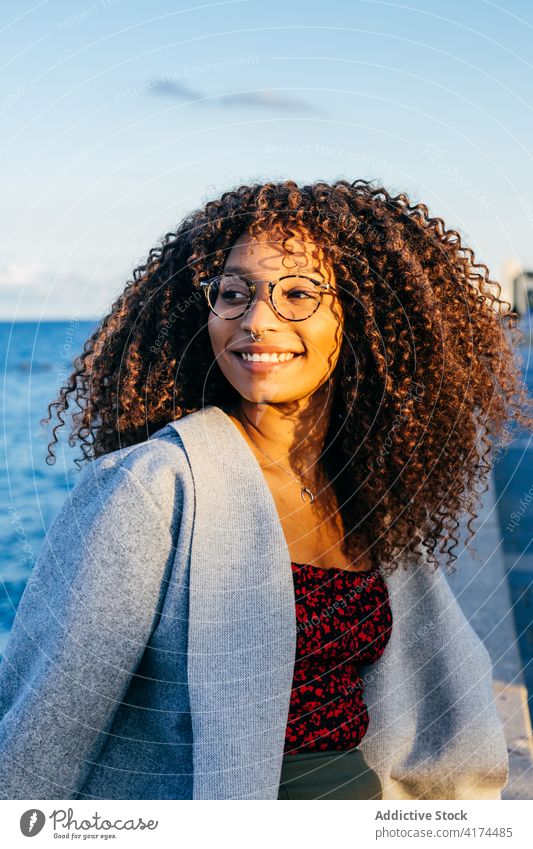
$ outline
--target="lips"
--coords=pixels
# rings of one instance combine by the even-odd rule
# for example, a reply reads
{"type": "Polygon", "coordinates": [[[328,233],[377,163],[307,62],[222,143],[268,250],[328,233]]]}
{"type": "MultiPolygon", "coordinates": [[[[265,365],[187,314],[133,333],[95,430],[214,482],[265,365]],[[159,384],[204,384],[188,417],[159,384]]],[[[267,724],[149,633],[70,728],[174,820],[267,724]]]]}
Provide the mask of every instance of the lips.
{"type": "Polygon", "coordinates": [[[228,349],[234,353],[242,353],[244,352],[252,354],[273,353],[287,353],[302,354],[303,350],[289,349],[283,345],[260,343],[249,343],[245,344],[243,343],[237,347],[228,349]]]}
{"type": "Polygon", "coordinates": [[[235,352],[239,356],[241,356],[243,360],[250,362],[270,362],[275,363],[288,361],[292,359],[296,356],[296,352],[263,352],[259,353],[255,352],[248,352],[243,351],[239,352],[235,352]]]}
{"type": "Polygon", "coordinates": [[[303,355],[295,352],[268,353],[264,351],[262,354],[232,351],[231,353],[235,356],[243,367],[253,372],[260,373],[285,367],[298,359],[303,355]]]}

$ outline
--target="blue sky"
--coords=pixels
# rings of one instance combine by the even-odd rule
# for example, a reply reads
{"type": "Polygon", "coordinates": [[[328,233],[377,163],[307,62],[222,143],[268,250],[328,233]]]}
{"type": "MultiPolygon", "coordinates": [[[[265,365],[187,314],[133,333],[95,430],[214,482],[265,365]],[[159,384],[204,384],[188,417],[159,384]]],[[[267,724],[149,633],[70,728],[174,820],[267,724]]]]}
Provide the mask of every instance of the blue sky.
{"type": "Polygon", "coordinates": [[[175,228],[184,214],[238,184],[266,179],[376,179],[393,192],[404,191],[454,227],[499,280],[505,263],[513,260],[533,268],[533,8],[528,2],[383,2],[360,0],[322,2],[238,0],[215,3],[111,0],[50,2],[4,6],[0,24],[0,141],[3,176],[0,209],[0,319],[92,318],[104,315],[132,272],[162,235],[175,228]]]}

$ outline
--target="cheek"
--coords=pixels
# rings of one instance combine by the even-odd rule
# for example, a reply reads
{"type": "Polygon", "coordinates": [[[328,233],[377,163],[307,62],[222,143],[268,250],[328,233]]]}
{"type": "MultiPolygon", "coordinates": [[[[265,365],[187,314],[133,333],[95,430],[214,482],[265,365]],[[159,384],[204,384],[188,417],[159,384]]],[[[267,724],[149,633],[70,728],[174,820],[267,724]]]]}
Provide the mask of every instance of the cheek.
{"type": "Polygon", "coordinates": [[[336,362],[340,353],[343,337],[342,324],[332,317],[326,317],[311,328],[306,340],[306,346],[310,356],[321,367],[325,369],[329,367],[336,362]]]}

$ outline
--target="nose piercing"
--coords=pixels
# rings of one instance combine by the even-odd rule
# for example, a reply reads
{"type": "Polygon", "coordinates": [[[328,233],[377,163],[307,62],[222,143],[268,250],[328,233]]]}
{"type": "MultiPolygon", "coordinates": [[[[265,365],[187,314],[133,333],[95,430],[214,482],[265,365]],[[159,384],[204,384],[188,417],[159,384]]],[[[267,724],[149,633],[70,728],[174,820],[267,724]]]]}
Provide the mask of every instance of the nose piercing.
{"type": "Polygon", "coordinates": [[[251,334],[253,341],[262,341],[263,337],[264,338],[266,331],[264,331],[262,332],[256,336],[257,335],[253,333],[255,332],[251,332],[251,334]]]}

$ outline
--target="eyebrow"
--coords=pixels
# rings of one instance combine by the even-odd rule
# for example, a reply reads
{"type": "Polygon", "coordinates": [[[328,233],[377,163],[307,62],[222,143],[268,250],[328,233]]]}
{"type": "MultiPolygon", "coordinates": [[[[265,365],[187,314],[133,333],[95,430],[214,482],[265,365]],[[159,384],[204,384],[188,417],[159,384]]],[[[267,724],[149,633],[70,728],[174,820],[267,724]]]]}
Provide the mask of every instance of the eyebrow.
{"type": "MultiPolygon", "coordinates": [[[[234,273],[241,274],[245,276],[250,276],[251,272],[245,268],[239,265],[232,265],[223,269],[223,273],[234,273]]],[[[303,271],[302,276],[310,277],[320,276],[320,272],[314,271],[303,271]]],[[[298,277],[298,268],[293,271],[289,269],[285,269],[287,274],[279,276],[290,276],[294,273],[298,277]]]]}
{"type": "Polygon", "coordinates": [[[233,265],[228,267],[224,267],[223,271],[226,272],[234,272],[238,273],[247,274],[249,273],[245,268],[238,265],[233,265]]]}

